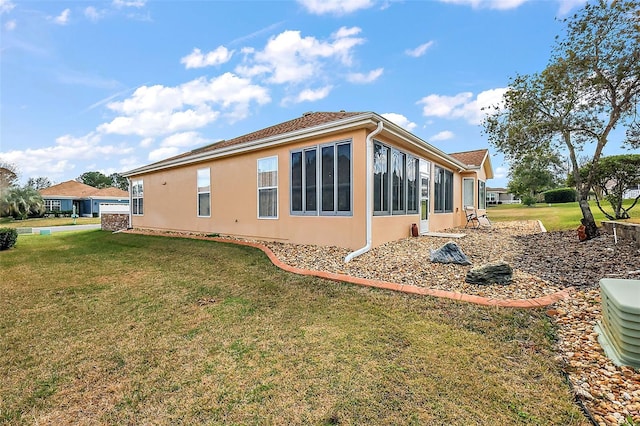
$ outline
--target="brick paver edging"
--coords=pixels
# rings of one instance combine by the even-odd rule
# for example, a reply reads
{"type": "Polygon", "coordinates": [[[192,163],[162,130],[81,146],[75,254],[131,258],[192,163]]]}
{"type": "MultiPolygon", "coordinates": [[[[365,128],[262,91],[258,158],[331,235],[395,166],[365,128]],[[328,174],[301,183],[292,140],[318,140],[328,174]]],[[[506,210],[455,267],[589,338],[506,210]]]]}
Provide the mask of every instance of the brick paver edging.
{"type": "MultiPolygon", "coordinates": [[[[313,276],[339,282],[345,282],[358,285],[407,293],[409,294],[424,295],[461,301],[487,306],[519,308],[538,308],[548,306],[560,300],[570,297],[573,287],[569,287],[552,294],[530,299],[496,299],[443,290],[400,284],[378,280],[374,280],[336,273],[298,268],[284,263],[266,246],[259,243],[223,238],[184,234],[180,235],[170,235],[158,233],[153,233],[153,235],[198,239],[253,247],[262,250],[274,265],[285,271],[301,275],[313,276]]],[[[146,234],[134,229],[129,229],[127,233],[146,234]]]]}

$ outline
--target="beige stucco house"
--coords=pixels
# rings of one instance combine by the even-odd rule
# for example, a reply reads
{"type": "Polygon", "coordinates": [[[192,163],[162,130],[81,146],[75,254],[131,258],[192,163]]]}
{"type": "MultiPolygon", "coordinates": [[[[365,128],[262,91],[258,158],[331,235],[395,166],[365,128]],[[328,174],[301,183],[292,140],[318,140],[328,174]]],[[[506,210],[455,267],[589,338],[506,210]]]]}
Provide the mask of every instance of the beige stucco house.
{"type": "Polygon", "coordinates": [[[463,205],[473,204],[481,213],[486,207],[485,182],[493,176],[487,149],[448,155],[399,126],[372,112],[315,112],[233,139],[219,142],[155,163],[123,173],[131,182],[131,227],[161,230],[187,231],[293,243],[343,247],[359,251],[410,235],[411,224],[416,224],[422,234],[463,225],[466,221],[463,205]]]}

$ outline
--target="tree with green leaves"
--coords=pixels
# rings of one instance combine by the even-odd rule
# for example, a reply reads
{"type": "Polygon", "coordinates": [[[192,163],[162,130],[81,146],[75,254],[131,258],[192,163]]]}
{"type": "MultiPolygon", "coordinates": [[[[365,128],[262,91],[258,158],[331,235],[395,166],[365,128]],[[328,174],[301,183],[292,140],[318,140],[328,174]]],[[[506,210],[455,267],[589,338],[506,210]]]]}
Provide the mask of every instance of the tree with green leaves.
{"type": "Polygon", "coordinates": [[[606,217],[611,220],[620,219],[626,219],[630,218],[629,212],[637,203],[640,198],[640,195],[636,197],[632,205],[626,208],[623,205],[623,200],[626,190],[640,185],[640,154],[625,154],[612,156],[602,157],[599,162],[595,171],[592,171],[592,165],[588,164],[580,169],[580,175],[585,176],[594,175],[594,186],[596,197],[596,202],[599,208],[606,217]],[[607,201],[613,210],[613,214],[605,211],[600,202],[601,197],[607,201]]]}
{"type": "Polygon", "coordinates": [[[36,178],[29,178],[27,182],[27,186],[31,187],[37,190],[39,190],[51,187],[52,185],[51,181],[46,177],[38,177],[36,178]]]}
{"type": "Polygon", "coordinates": [[[113,182],[111,178],[98,171],[93,171],[89,172],[86,172],[79,176],[76,180],[77,181],[96,188],[100,189],[104,188],[111,187],[113,182]]]}
{"type": "Polygon", "coordinates": [[[0,160],[0,193],[1,193],[18,184],[19,176],[19,172],[17,166],[11,163],[6,162],[0,160]]]}
{"type": "Polygon", "coordinates": [[[125,191],[129,191],[129,184],[128,179],[124,177],[117,173],[112,173],[109,177],[112,181],[112,186],[116,187],[125,191]]]}
{"type": "Polygon", "coordinates": [[[43,215],[45,211],[45,203],[40,193],[34,188],[27,186],[22,187],[14,186],[5,192],[0,200],[0,216],[12,216],[17,219],[25,219],[29,217],[38,217],[43,215]]]}
{"type": "Polygon", "coordinates": [[[551,152],[538,155],[527,155],[511,163],[509,173],[510,179],[508,185],[509,192],[520,196],[524,204],[529,205],[535,204],[536,196],[544,191],[557,187],[560,181],[560,177],[563,173],[563,164],[559,156],[551,152]]]}
{"type": "Polygon", "coordinates": [[[525,156],[560,150],[566,152],[571,163],[572,173],[579,196],[579,202],[588,239],[598,235],[598,229],[588,203],[589,192],[595,183],[595,172],[611,132],[619,125],[625,125],[629,131],[625,142],[632,147],[640,147],[640,141],[633,137],[640,94],[640,3],[636,0],[619,0],[611,2],[600,0],[588,4],[576,14],[564,21],[567,27],[565,37],[558,40],[548,65],[542,72],[530,75],[518,75],[512,79],[503,99],[504,105],[494,107],[484,121],[484,128],[491,144],[504,154],[509,162],[525,156]],[[589,155],[590,173],[581,177],[578,161],[580,154],[591,145],[594,149],[589,155]]]}

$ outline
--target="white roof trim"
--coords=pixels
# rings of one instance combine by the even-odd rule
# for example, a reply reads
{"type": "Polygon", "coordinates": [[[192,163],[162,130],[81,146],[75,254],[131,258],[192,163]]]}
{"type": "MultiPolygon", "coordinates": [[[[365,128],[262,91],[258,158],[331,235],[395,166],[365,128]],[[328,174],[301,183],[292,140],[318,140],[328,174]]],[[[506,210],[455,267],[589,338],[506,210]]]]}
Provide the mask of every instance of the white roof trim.
{"type": "Polygon", "coordinates": [[[254,150],[258,148],[266,148],[324,135],[330,133],[361,127],[376,126],[379,121],[384,121],[385,127],[382,133],[386,131],[403,139],[420,149],[427,151],[446,162],[463,170],[469,168],[467,166],[394,123],[375,113],[370,112],[290,132],[226,147],[202,152],[171,160],[144,166],[122,173],[123,177],[130,177],[146,173],[195,163],[212,159],[234,155],[254,150]]]}

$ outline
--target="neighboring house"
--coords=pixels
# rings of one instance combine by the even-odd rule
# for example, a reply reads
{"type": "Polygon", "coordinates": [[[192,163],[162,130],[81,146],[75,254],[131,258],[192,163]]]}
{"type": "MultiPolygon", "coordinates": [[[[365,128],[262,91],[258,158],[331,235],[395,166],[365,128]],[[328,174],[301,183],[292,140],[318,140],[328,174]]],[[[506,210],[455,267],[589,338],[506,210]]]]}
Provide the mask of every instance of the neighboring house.
{"type": "Polygon", "coordinates": [[[640,197],[640,184],[638,184],[635,188],[631,187],[625,190],[623,194],[623,199],[634,199],[640,197]]]}
{"type": "Polygon", "coordinates": [[[493,174],[487,150],[448,155],[399,126],[372,112],[308,112],[301,117],[232,139],[215,143],[177,156],[123,173],[131,182],[131,227],[138,228],[213,233],[247,238],[367,250],[371,247],[408,236],[414,223],[422,233],[447,229],[466,224],[463,202],[485,210],[485,183],[493,174]]]}
{"type": "Polygon", "coordinates": [[[95,216],[99,215],[100,209],[100,204],[129,204],[129,192],[113,187],[99,189],[73,180],[71,180],[40,190],[45,203],[45,210],[48,212],[72,212],[75,205],[77,215],[84,216],[95,216]]]}
{"type": "Polygon", "coordinates": [[[505,188],[487,188],[487,204],[491,205],[502,204],[520,204],[521,200],[515,195],[511,193],[505,188]]]}

